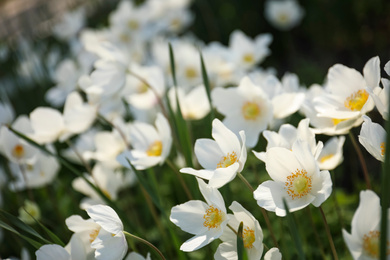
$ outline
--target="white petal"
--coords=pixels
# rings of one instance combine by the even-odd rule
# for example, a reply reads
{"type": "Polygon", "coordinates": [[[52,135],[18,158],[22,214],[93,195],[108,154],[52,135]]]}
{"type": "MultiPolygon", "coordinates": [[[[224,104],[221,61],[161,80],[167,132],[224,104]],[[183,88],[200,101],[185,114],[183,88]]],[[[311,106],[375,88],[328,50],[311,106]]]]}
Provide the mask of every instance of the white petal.
{"type": "Polygon", "coordinates": [[[117,234],[123,231],[123,225],[117,214],[111,207],[104,205],[96,205],[90,207],[86,210],[89,216],[98,224],[104,229],[109,232],[113,234],[117,234]]]}
{"type": "Polygon", "coordinates": [[[52,259],[61,260],[70,260],[71,258],[69,253],[62,247],[58,245],[52,244],[54,245],[44,245],[35,253],[37,258],[37,260],[54,260],[52,259]]]}
{"type": "Polygon", "coordinates": [[[214,119],[212,125],[213,125],[212,134],[213,137],[218,144],[221,149],[223,153],[230,153],[234,151],[239,152],[241,147],[237,136],[223,124],[220,120],[216,119],[214,119]]]}
{"type": "Polygon", "coordinates": [[[239,168],[239,163],[235,163],[225,168],[219,168],[214,171],[214,175],[213,176],[210,180],[208,184],[211,187],[215,188],[219,188],[223,186],[235,178],[236,175],[239,168]]]}
{"type": "Polygon", "coordinates": [[[298,169],[302,169],[302,165],[298,161],[295,156],[293,152],[285,148],[274,147],[269,149],[266,153],[266,169],[271,178],[276,181],[283,182],[283,184],[286,180],[286,177],[290,175],[298,169]]]}
{"type": "Polygon", "coordinates": [[[172,208],[170,217],[170,221],[182,229],[182,230],[191,234],[197,235],[205,232],[209,229],[204,226],[204,216],[209,205],[201,201],[195,201],[193,200],[176,206],[172,208]]]}
{"type": "Polygon", "coordinates": [[[366,82],[368,87],[372,88],[372,89],[378,86],[379,86],[380,78],[380,61],[378,56],[371,58],[365,65],[363,69],[364,78],[366,82]]]}
{"type": "Polygon", "coordinates": [[[206,169],[214,169],[216,168],[218,163],[224,155],[221,150],[217,143],[213,140],[209,139],[197,139],[195,143],[195,147],[194,148],[195,154],[201,166],[206,169]]]}
{"type": "Polygon", "coordinates": [[[279,250],[278,248],[274,247],[267,251],[267,252],[264,256],[264,260],[280,260],[282,259],[282,255],[279,250]]]}

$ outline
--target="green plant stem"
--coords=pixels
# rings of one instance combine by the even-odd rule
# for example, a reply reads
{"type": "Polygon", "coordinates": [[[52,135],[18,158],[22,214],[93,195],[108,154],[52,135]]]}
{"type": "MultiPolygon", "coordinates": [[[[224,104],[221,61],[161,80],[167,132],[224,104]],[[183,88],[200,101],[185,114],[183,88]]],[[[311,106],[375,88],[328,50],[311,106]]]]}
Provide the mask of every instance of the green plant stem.
{"type": "Polygon", "coordinates": [[[366,163],[359,145],[358,144],[356,140],[351,131],[349,131],[349,136],[354,147],[357,153],[363,172],[367,188],[371,190],[372,190],[372,188],[368,172],[366,163]]]}
{"type": "Polygon", "coordinates": [[[324,224],[326,232],[331,248],[332,253],[335,260],[338,260],[338,256],[336,250],[333,240],[328,223],[327,222],[326,217],[323,210],[321,206],[320,205],[319,209],[321,213],[321,214],[324,224]]]}
{"type": "Polygon", "coordinates": [[[125,231],[122,232],[126,235],[126,237],[130,238],[135,239],[147,245],[157,252],[161,258],[161,259],[166,260],[166,258],[164,256],[157,247],[156,247],[148,241],[144,239],[129,233],[125,231]]]}
{"type": "Polygon", "coordinates": [[[187,196],[188,200],[193,200],[193,198],[189,189],[186,183],[178,169],[170,160],[166,160],[167,165],[173,170],[180,182],[187,196]]]}
{"type": "MultiPolygon", "coordinates": [[[[279,248],[278,242],[277,241],[272,227],[267,213],[265,209],[261,207],[260,206],[261,211],[266,223],[267,227],[268,228],[272,239],[275,246],[279,248]]],[[[237,174],[239,177],[244,183],[251,191],[253,194],[254,190],[253,188],[243,175],[239,172],[237,174]]]]}
{"type": "Polygon", "coordinates": [[[306,208],[308,213],[310,224],[315,236],[316,241],[320,250],[321,255],[324,260],[326,260],[326,257],[324,251],[324,247],[322,243],[321,242],[320,238],[313,220],[313,218],[310,206],[309,206],[307,207],[306,208]]]}

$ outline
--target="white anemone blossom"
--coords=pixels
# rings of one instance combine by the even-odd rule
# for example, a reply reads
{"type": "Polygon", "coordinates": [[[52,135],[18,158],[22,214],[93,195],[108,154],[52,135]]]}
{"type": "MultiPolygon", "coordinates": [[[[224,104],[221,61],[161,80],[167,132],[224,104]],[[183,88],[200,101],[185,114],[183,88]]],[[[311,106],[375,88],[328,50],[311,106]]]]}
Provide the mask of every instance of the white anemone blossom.
{"type": "Polygon", "coordinates": [[[236,135],[231,131],[218,119],[214,119],[212,123],[212,135],[214,139],[200,139],[196,140],[194,150],[195,150],[195,154],[200,164],[204,169],[198,170],[191,168],[182,168],[179,172],[190,174],[204,179],[209,180],[208,185],[215,188],[220,188],[235,178],[237,172],[241,172],[244,166],[247,156],[245,145],[245,132],[240,130],[241,144],[236,135]]]}
{"type": "MultiPolygon", "coordinates": [[[[351,233],[348,233],[344,228],[342,231],[343,237],[352,255],[353,259],[358,260],[370,260],[379,259],[380,233],[381,212],[380,199],[373,191],[370,190],[360,191],[360,200],[359,205],[352,219],[351,228],[351,233]]],[[[389,247],[390,241],[390,234],[388,231],[387,236],[387,248],[386,250],[387,254],[386,259],[390,259],[389,247]]],[[[390,218],[386,219],[389,223],[390,218]]]]}
{"type": "Polygon", "coordinates": [[[195,235],[181,245],[180,250],[187,252],[193,251],[203,247],[221,236],[223,233],[229,220],[224,201],[222,196],[218,190],[209,186],[202,180],[197,178],[200,190],[206,202],[196,200],[192,200],[182,204],[173,207],[171,211],[170,220],[184,231],[189,233],[195,235]]]}
{"type": "Polygon", "coordinates": [[[372,122],[368,116],[363,116],[364,123],[362,125],[359,137],[359,141],[372,156],[376,159],[380,161],[384,162],[385,158],[386,144],[386,138],[387,134],[384,128],[380,125],[372,122]]]}
{"type": "Polygon", "coordinates": [[[130,139],[133,149],[124,152],[118,155],[117,159],[120,164],[128,168],[132,168],[128,161],[138,170],[143,170],[158,164],[163,164],[165,160],[169,155],[172,143],[171,129],[167,120],[161,113],[159,113],[155,122],[156,127],[146,123],[140,122],[135,122],[129,127],[130,139]]]}
{"type": "Polygon", "coordinates": [[[268,21],[275,27],[280,30],[288,30],[298,25],[303,17],[304,11],[302,7],[294,0],[284,0],[280,1],[268,0],[265,4],[265,16],[268,21]]]}
{"type": "Polygon", "coordinates": [[[291,150],[285,148],[275,147],[268,150],[266,154],[266,169],[272,180],[263,182],[254,192],[254,196],[259,206],[269,211],[275,212],[277,216],[286,216],[286,211],[283,202],[284,198],[291,212],[301,209],[311,204],[318,207],[330,196],[332,189],[332,183],[329,171],[320,171],[316,159],[313,155],[307,142],[298,139],[293,145],[291,150]]]}
{"type": "Polygon", "coordinates": [[[216,88],[211,92],[213,103],[217,110],[225,116],[223,123],[237,135],[241,130],[245,130],[246,140],[246,145],[249,147],[253,147],[257,144],[259,135],[271,122],[273,118],[273,107],[266,93],[262,89],[262,88],[254,84],[248,77],[244,77],[240,82],[239,87],[221,88],[216,88]]]}

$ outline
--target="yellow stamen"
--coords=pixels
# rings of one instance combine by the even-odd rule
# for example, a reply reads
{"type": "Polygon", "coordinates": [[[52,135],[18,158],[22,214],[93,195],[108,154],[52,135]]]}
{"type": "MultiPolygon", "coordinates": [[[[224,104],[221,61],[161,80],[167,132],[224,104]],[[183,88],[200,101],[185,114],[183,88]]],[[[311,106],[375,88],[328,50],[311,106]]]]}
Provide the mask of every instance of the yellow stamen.
{"type": "Polygon", "coordinates": [[[363,89],[361,89],[347,97],[344,103],[345,107],[353,111],[360,111],[366,102],[369,96],[369,94],[363,89]]]}
{"type": "Polygon", "coordinates": [[[174,18],[171,22],[171,26],[175,29],[179,29],[181,25],[181,20],[177,18],[175,20],[174,18]]]}
{"type": "MultiPolygon", "coordinates": [[[[363,238],[363,249],[365,254],[373,258],[379,259],[379,253],[380,235],[380,231],[370,231],[369,233],[364,235],[363,238]]],[[[390,244],[388,240],[387,242],[387,247],[386,254],[390,256],[390,244]]]]}
{"type": "Polygon", "coordinates": [[[254,62],[254,58],[253,54],[249,53],[247,54],[245,54],[242,58],[243,62],[246,63],[253,64],[254,62]]]}
{"type": "Polygon", "coordinates": [[[205,221],[204,221],[203,225],[209,229],[214,228],[218,228],[224,220],[225,218],[225,213],[218,209],[213,206],[209,206],[209,207],[203,217],[205,221]]]}
{"type": "Polygon", "coordinates": [[[139,28],[139,24],[138,22],[134,20],[130,20],[129,22],[128,20],[128,27],[133,30],[137,30],[139,28]]]}
{"type": "Polygon", "coordinates": [[[323,163],[328,160],[332,158],[334,155],[335,154],[327,154],[329,155],[325,155],[320,158],[320,162],[323,163]]]}
{"type": "Polygon", "coordinates": [[[24,147],[22,145],[18,144],[16,145],[15,145],[12,151],[12,155],[17,158],[19,159],[23,157],[25,153],[24,147]]]}
{"type": "Polygon", "coordinates": [[[288,20],[289,16],[285,13],[280,13],[278,16],[278,20],[281,24],[285,24],[288,20]]]}
{"type": "Polygon", "coordinates": [[[332,119],[333,125],[337,126],[335,125],[337,125],[341,122],[348,120],[346,119],[340,119],[334,118],[332,119]]]}
{"type": "Polygon", "coordinates": [[[91,244],[94,240],[95,240],[99,233],[100,229],[100,227],[97,228],[93,230],[92,231],[89,235],[90,239],[89,240],[91,244]]]}
{"type": "Polygon", "coordinates": [[[385,154],[386,149],[386,145],[385,142],[382,142],[380,145],[381,155],[384,156],[385,154]]]}
{"type": "Polygon", "coordinates": [[[254,230],[250,229],[249,227],[245,227],[243,231],[243,237],[244,247],[248,249],[254,248],[253,247],[253,243],[254,243],[256,239],[255,238],[255,234],[254,230]]]}
{"type": "Polygon", "coordinates": [[[162,142],[160,141],[156,141],[154,142],[150,145],[148,150],[146,152],[148,156],[160,156],[162,152],[162,142]]]}
{"type": "Polygon", "coordinates": [[[285,190],[286,188],[288,194],[293,200],[296,198],[301,198],[305,196],[311,191],[312,185],[312,181],[311,177],[308,177],[307,174],[306,170],[302,169],[303,170],[297,170],[293,173],[287,177],[287,181],[285,183],[285,190]]]}
{"type": "Polygon", "coordinates": [[[224,155],[218,164],[217,163],[217,168],[225,168],[233,164],[238,161],[238,159],[236,154],[237,153],[233,151],[232,153],[228,153],[225,157],[224,155]]]}
{"type": "Polygon", "coordinates": [[[188,67],[185,72],[186,77],[190,79],[196,78],[197,77],[197,73],[196,69],[192,68],[193,67],[188,67]]]}
{"type": "Polygon", "coordinates": [[[242,108],[242,113],[245,119],[248,120],[255,120],[260,114],[260,108],[258,104],[254,102],[249,102],[249,101],[245,103],[242,108]]]}

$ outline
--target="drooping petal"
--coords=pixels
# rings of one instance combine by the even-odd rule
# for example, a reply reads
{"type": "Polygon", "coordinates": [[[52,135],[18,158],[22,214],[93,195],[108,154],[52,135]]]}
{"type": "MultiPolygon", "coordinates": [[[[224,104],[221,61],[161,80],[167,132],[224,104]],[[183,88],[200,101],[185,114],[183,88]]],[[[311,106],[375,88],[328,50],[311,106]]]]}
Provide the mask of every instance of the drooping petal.
{"type": "Polygon", "coordinates": [[[365,65],[363,69],[363,75],[368,87],[372,89],[378,86],[379,86],[380,78],[381,78],[380,73],[380,61],[378,56],[371,58],[365,65]]]}
{"type": "Polygon", "coordinates": [[[86,210],[89,216],[98,224],[104,229],[109,232],[116,235],[117,234],[122,232],[123,230],[123,226],[122,222],[117,214],[111,207],[104,205],[96,205],[90,207],[86,210]]]}

